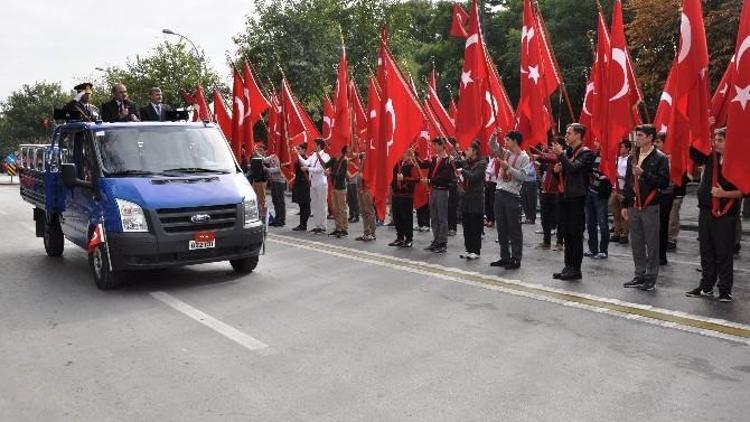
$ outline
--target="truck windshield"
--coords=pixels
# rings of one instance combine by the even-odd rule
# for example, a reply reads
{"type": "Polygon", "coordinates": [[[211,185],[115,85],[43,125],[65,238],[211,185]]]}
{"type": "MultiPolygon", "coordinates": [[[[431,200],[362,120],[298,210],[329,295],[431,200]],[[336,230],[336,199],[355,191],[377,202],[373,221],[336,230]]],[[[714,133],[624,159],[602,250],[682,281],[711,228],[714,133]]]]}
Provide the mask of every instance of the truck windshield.
{"type": "Polygon", "coordinates": [[[96,132],[96,138],[100,148],[104,176],[135,176],[188,174],[199,173],[232,173],[236,171],[235,163],[232,154],[223,138],[216,128],[177,126],[145,127],[134,126],[122,128],[114,128],[96,132]]]}

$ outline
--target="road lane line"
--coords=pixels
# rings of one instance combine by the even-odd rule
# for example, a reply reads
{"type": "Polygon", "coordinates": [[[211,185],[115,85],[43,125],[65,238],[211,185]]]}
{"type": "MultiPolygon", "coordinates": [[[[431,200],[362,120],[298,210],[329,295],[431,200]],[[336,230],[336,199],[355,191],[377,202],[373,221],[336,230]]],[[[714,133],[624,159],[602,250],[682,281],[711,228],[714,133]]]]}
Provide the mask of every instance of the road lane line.
{"type": "Polygon", "coordinates": [[[268,348],[268,345],[201,311],[165,292],[150,292],[152,297],[203,325],[228,338],[248,349],[254,351],[268,348]]]}
{"type": "Polygon", "coordinates": [[[430,276],[518,296],[606,314],[617,317],[635,320],[666,328],[675,329],[705,336],[728,340],[750,346],[750,326],[725,320],[711,318],[629,302],[559,289],[533,283],[507,279],[497,276],[478,273],[445,266],[391,256],[287,236],[274,234],[268,234],[268,240],[272,242],[390,268],[430,276]]]}

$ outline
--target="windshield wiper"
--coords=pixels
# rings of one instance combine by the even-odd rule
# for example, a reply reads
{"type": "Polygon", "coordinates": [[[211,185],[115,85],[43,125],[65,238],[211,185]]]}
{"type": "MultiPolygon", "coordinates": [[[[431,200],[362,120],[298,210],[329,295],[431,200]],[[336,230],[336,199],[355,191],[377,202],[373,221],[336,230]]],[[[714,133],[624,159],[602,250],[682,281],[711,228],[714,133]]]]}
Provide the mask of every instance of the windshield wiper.
{"type": "Polygon", "coordinates": [[[224,170],[212,169],[201,168],[195,167],[187,167],[183,168],[178,168],[163,170],[164,173],[174,172],[181,173],[188,173],[192,174],[199,173],[213,173],[228,174],[228,172],[224,170]]]}
{"type": "Polygon", "coordinates": [[[128,169],[130,170],[125,170],[113,172],[106,173],[106,176],[114,177],[123,176],[149,176],[158,174],[152,171],[144,170],[128,169]]]}

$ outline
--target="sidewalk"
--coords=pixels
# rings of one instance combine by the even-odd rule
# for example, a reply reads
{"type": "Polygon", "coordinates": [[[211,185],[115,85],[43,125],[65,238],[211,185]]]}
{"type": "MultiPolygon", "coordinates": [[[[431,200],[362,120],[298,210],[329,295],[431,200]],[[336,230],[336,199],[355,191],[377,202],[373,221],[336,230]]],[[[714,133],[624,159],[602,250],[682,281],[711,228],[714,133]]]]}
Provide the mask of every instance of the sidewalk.
{"type": "Polygon", "coordinates": [[[7,186],[18,186],[19,182],[18,174],[12,178],[12,185],[11,182],[11,177],[6,174],[0,174],[0,186],[6,185],[7,186]]]}

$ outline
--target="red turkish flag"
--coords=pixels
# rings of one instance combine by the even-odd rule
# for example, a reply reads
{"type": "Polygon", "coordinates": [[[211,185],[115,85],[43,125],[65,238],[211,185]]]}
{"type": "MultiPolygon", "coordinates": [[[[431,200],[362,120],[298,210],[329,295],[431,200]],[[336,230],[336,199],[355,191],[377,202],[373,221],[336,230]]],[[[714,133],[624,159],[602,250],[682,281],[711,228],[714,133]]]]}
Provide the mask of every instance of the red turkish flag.
{"type": "Polygon", "coordinates": [[[479,137],[484,127],[484,116],[483,109],[485,102],[486,79],[488,75],[487,62],[484,55],[483,40],[479,18],[477,0],[472,0],[471,14],[469,20],[469,28],[464,51],[464,58],[459,90],[458,114],[455,123],[456,129],[455,136],[461,148],[467,148],[473,140],[479,137]]]}
{"type": "Polygon", "coordinates": [[[681,24],[681,40],[677,56],[673,63],[663,97],[664,101],[660,102],[660,111],[655,122],[662,129],[664,114],[669,109],[669,119],[666,125],[669,135],[663,151],[670,157],[671,180],[676,184],[681,184],[683,176],[688,167],[689,159],[689,149],[691,145],[706,155],[710,152],[710,133],[707,70],[709,62],[708,51],[703,20],[701,0],[683,0],[681,24]],[[667,101],[670,97],[672,102],[671,107],[667,106],[667,101]]]}
{"type": "Polygon", "coordinates": [[[282,81],[282,87],[281,98],[282,96],[283,121],[286,128],[286,132],[284,136],[288,139],[289,146],[295,146],[304,142],[308,144],[308,150],[311,150],[313,140],[320,137],[317,130],[312,123],[307,113],[301,106],[297,98],[295,97],[285,77],[282,81]]]}
{"type": "Polygon", "coordinates": [[[729,93],[730,87],[730,78],[735,61],[733,56],[711,100],[711,114],[715,120],[714,127],[722,127],[726,125],[728,104],[730,99],[729,93]]]}
{"type": "Polygon", "coordinates": [[[381,218],[384,217],[385,205],[392,177],[392,169],[404,153],[417,138],[422,130],[424,121],[424,114],[418,101],[414,96],[406,80],[398,67],[397,63],[384,44],[381,48],[380,56],[383,62],[383,72],[384,80],[382,98],[380,134],[377,145],[378,152],[375,194],[376,210],[381,218]]]}
{"type": "Polygon", "coordinates": [[[453,3],[452,8],[452,22],[450,30],[450,36],[460,38],[467,38],[469,35],[468,23],[470,19],[469,13],[460,5],[456,3],[453,3]]]}
{"type": "Polygon", "coordinates": [[[349,91],[351,98],[350,103],[352,104],[354,111],[354,120],[356,132],[356,146],[358,151],[364,151],[368,128],[368,117],[357,88],[353,80],[350,80],[349,85],[349,91]]]}
{"type": "Polygon", "coordinates": [[[379,137],[381,101],[375,77],[371,76],[369,81],[368,92],[368,129],[366,138],[365,161],[363,176],[363,180],[367,189],[369,189],[374,196],[375,176],[377,172],[377,154],[376,141],[379,137]]]}
{"type": "Polygon", "coordinates": [[[264,95],[257,84],[254,76],[247,62],[243,62],[243,74],[245,85],[247,92],[246,96],[248,100],[246,113],[250,120],[253,124],[260,120],[263,113],[271,107],[269,100],[264,95]]]}
{"type": "Polygon", "coordinates": [[[547,141],[547,133],[551,129],[553,120],[548,105],[550,95],[559,85],[552,59],[550,50],[543,36],[544,31],[537,20],[530,0],[525,0],[523,24],[521,43],[521,93],[517,110],[518,128],[524,135],[524,142],[528,145],[535,145],[539,143],[546,145],[547,141]]]}
{"type": "Polygon", "coordinates": [[[656,114],[654,120],[654,125],[657,131],[660,132],[669,133],[673,115],[675,89],[674,84],[675,74],[671,71],[668,77],[658,105],[656,114]]]}
{"type": "Polygon", "coordinates": [[[637,98],[635,86],[631,83],[629,57],[625,36],[621,1],[617,0],[614,5],[611,35],[611,51],[609,56],[610,60],[607,73],[608,82],[603,92],[606,101],[607,117],[604,135],[601,141],[601,170],[611,181],[616,179],[616,170],[614,166],[621,140],[626,137],[636,124],[633,114],[633,98],[637,98]]]}
{"type": "Polygon", "coordinates": [[[346,54],[346,50],[342,48],[342,53],[339,64],[336,90],[335,107],[336,116],[331,139],[329,152],[333,155],[338,156],[344,146],[351,146],[352,136],[351,108],[349,102],[349,91],[348,64],[346,54]]]}
{"type": "Polygon", "coordinates": [[[216,122],[226,138],[229,139],[232,133],[232,121],[225,104],[224,99],[219,91],[215,89],[212,96],[214,113],[213,120],[216,122]]]}
{"type": "Polygon", "coordinates": [[[727,109],[727,125],[726,144],[724,158],[723,175],[732,183],[745,194],[750,193],[750,168],[748,164],[750,160],[750,103],[750,57],[745,57],[750,46],[750,2],[745,0],[741,16],[735,54],[735,62],[732,67],[729,86],[729,94],[730,100],[727,109]]]}
{"type": "Polygon", "coordinates": [[[330,141],[333,133],[333,127],[335,119],[335,109],[329,97],[327,95],[323,101],[323,111],[322,134],[323,140],[330,141]]]}
{"type": "Polygon", "coordinates": [[[197,85],[194,95],[183,91],[183,97],[186,102],[194,107],[192,120],[193,122],[202,121],[211,121],[211,113],[206,102],[204,90],[201,85],[197,85]]]}
{"type": "Polygon", "coordinates": [[[605,108],[606,104],[603,104],[604,95],[602,95],[607,80],[606,77],[607,67],[609,63],[609,55],[611,50],[610,39],[603,14],[599,10],[598,17],[597,42],[594,59],[586,88],[586,92],[579,120],[588,129],[584,141],[588,147],[592,147],[594,139],[601,140],[606,123],[605,108]]]}
{"type": "Polygon", "coordinates": [[[454,98],[452,96],[451,100],[450,109],[449,107],[449,112],[451,119],[454,123],[454,126],[458,115],[458,108],[454,98]]]}
{"type": "Polygon", "coordinates": [[[434,67],[428,82],[427,97],[425,107],[425,111],[429,110],[435,117],[439,123],[442,133],[448,136],[455,136],[455,126],[447,111],[442,104],[437,93],[437,79],[434,67]]]}
{"type": "Polygon", "coordinates": [[[494,132],[504,134],[514,129],[516,124],[515,113],[506,90],[501,80],[494,64],[491,60],[488,53],[486,54],[488,70],[489,69],[485,94],[484,113],[484,126],[482,138],[482,153],[486,154],[488,150],[489,140],[494,132]]]}
{"type": "Polygon", "coordinates": [[[271,107],[268,114],[268,120],[267,124],[268,132],[268,150],[270,154],[276,153],[279,148],[278,146],[285,141],[283,134],[283,109],[279,97],[275,94],[270,95],[270,101],[271,107]]]}
{"type": "MultiPolygon", "coordinates": [[[[245,119],[246,113],[245,109],[246,103],[244,91],[244,83],[239,73],[235,69],[233,72],[233,92],[232,96],[233,100],[232,115],[232,133],[231,138],[233,151],[238,160],[241,156],[241,146],[245,144],[246,131],[245,126],[245,119]]],[[[248,150],[247,153],[250,154],[252,150],[248,150]]]]}

